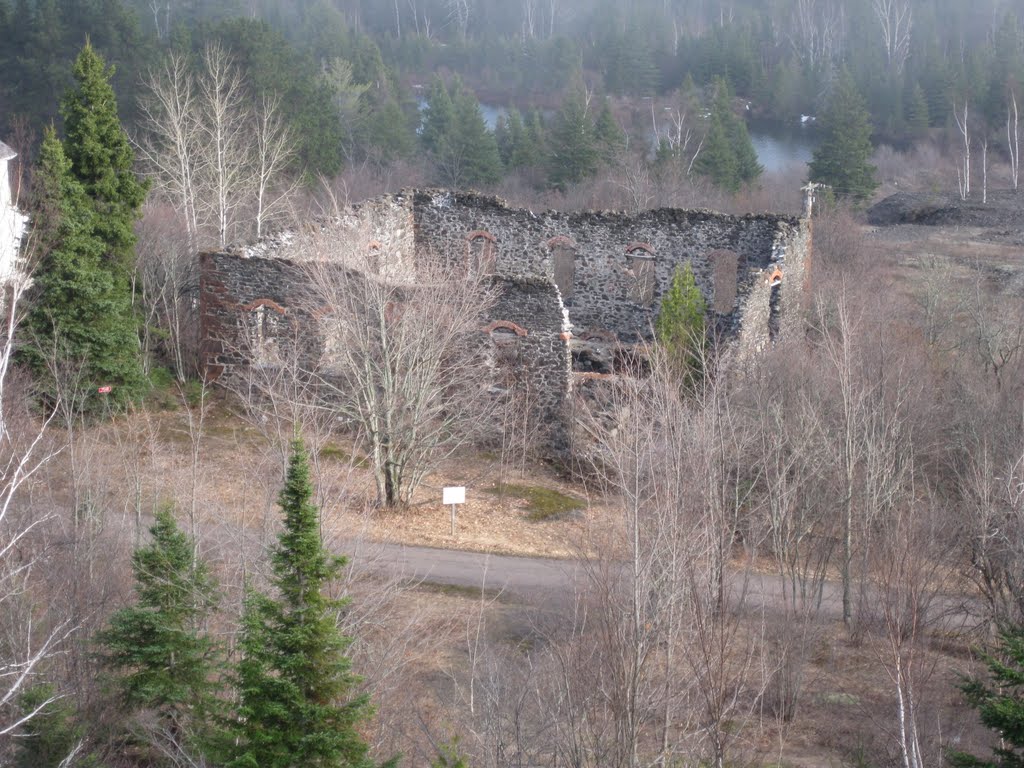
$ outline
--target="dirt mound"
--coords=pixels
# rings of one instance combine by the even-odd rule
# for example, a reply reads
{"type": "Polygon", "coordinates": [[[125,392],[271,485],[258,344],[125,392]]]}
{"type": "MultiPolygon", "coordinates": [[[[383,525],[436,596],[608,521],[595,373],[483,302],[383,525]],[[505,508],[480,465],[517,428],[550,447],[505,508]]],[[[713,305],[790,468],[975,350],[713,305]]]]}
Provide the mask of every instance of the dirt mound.
{"type": "Polygon", "coordinates": [[[982,204],[980,192],[975,193],[970,200],[962,201],[957,194],[930,194],[902,192],[889,196],[867,210],[868,223],[875,226],[890,226],[904,224],[997,228],[1009,228],[1024,227],[1024,192],[1019,194],[1009,190],[989,191],[987,203],[982,204]]]}

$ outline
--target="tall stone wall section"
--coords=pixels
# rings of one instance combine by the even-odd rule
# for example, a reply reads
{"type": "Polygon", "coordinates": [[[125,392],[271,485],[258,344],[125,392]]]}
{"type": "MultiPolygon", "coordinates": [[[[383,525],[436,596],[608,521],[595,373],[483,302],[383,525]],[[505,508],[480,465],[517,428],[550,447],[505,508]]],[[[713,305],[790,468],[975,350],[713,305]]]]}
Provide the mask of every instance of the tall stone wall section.
{"type": "Polygon", "coordinates": [[[489,313],[490,317],[481,324],[481,348],[491,370],[491,390],[511,412],[527,410],[529,420],[535,429],[548,425],[562,432],[568,397],[572,383],[572,362],[569,350],[565,313],[557,288],[548,279],[500,276],[494,277],[495,301],[489,313]]]}
{"type": "Polygon", "coordinates": [[[318,354],[319,344],[309,327],[316,322],[309,309],[314,303],[307,278],[301,266],[289,260],[247,257],[234,253],[201,253],[200,258],[200,352],[208,377],[232,384],[252,366],[278,365],[297,356],[302,359],[318,354]]]}

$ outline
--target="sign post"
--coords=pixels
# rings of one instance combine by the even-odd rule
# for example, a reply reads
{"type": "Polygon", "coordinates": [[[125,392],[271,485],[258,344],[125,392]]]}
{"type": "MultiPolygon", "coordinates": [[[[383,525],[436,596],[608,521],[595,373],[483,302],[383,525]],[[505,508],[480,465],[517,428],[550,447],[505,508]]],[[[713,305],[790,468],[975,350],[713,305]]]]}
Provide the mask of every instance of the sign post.
{"type": "Polygon", "coordinates": [[[456,509],[458,505],[465,503],[465,487],[443,487],[443,504],[451,507],[451,533],[452,537],[456,537],[456,509]]]}

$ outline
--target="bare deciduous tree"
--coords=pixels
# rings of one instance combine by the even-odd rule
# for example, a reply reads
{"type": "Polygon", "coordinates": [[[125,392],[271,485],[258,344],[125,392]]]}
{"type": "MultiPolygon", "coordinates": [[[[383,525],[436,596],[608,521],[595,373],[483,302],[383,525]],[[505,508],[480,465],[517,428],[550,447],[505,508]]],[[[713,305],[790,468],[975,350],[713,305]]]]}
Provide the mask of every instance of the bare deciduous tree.
{"type": "Polygon", "coordinates": [[[960,164],[957,168],[958,189],[961,200],[966,200],[970,197],[971,187],[971,141],[968,103],[965,99],[962,116],[958,113],[955,103],[953,112],[955,121],[963,140],[963,147],[960,164]]]}
{"type": "Polygon", "coordinates": [[[490,277],[468,268],[463,259],[420,254],[415,264],[399,265],[393,271],[377,263],[378,255],[358,233],[344,239],[328,231],[311,234],[306,271],[312,284],[324,347],[315,375],[325,390],[325,406],[345,418],[365,442],[376,482],[380,503],[391,506],[407,504],[424,476],[438,463],[472,438],[472,428],[488,401],[483,383],[486,379],[484,360],[475,352],[480,320],[495,300],[490,277]]]}
{"type": "Polygon", "coordinates": [[[1010,163],[1010,167],[1012,188],[1016,191],[1018,187],[1020,158],[1019,153],[1019,121],[1018,106],[1015,92],[1011,92],[1007,120],[1007,144],[1010,163]]]}
{"type": "Polygon", "coordinates": [[[913,16],[910,0],[872,0],[872,6],[879,24],[888,67],[895,75],[901,75],[910,51],[910,40],[913,16]]]}
{"type": "Polygon", "coordinates": [[[205,70],[199,81],[203,114],[201,124],[203,163],[208,170],[207,182],[210,188],[203,201],[214,224],[219,247],[226,247],[233,233],[239,209],[250,190],[249,157],[250,140],[247,129],[251,116],[246,104],[246,93],[241,73],[227,50],[217,42],[207,44],[203,58],[205,70]]]}
{"type": "MultiPolygon", "coordinates": [[[[30,395],[17,382],[12,366],[16,348],[15,333],[22,311],[20,304],[29,283],[27,275],[16,274],[7,281],[0,323],[0,626],[3,630],[0,640],[0,740],[8,741],[13,733],[49,706],[55,698],[50,697],[24,712],[19,706],[19,697],[33,685],[46,661],[60,651],[61,645],[78,627],[69,619],[51,621],[44,608],[34,604],[32,584],[38,555],[33,546],[32,538],[53,520],[53,516],[25,508],[23,497],[29,483],[59,450],[50,444],[48,428],[58,410],[52,409],[49,417],[40,421],[31,414],[29,406],[30,395]]],[[[22,247],[32,248],[30,237],[22,247]]]]}

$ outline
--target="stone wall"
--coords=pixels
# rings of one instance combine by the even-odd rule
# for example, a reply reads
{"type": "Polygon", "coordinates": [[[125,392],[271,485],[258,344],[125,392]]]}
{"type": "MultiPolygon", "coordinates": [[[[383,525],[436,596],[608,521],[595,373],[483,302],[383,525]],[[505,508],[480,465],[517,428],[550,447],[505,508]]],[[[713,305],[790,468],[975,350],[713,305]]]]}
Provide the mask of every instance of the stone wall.
{"type": "Polygon", "coordinates": [[[496,301],[490,312],[490,319],[480,325],[483,336],[482,349],[491,370],[490,390],[512,409],[526,405],[532,425],[561,425],[572,380],[572,367],[564,309],[557,288],[547,279],[504,276],[495,276],[496,301]]]}
{"type": "Polygon", "coordinates": [[[200,354],[208,377],[229,383],[251,365],[279,365],[298,354],[305,356],[316,354],[308,327],[315,320],[308,312],[311,301],[307,279],[300,266],[289,260],[241,256],[236,253],[200,253],[200,354]],[[302,349],[295,347],[299,342],[309,346],[302,349]]]}
{"type": "Polygon", "coordinates": [[[304,262],[325,262],[346,269],[375,273],[398,285],[415,285],[416,259],[431,251],[493,274],[498,298],[488,317],[481,318],[477,342],[491,368],[491,392],[514,407],[520,397],[534,422],[560,425],[574,381],[573,366],[593,374],[629,368],[630,344],[649,340],[662,294],[668,289],[677,266],[690,263],[717,330],[736,341],[739,355],[755,354],[796,322],[804,293],[811,235],[808,221],[789,216],[769,215],[730,216],[707,211],[655,210],[633,215],[611,212],[535,212],[511,208],[497,198],[428,189],[380,198],[347,210],[306,233],[285,232],[230,252],[201,254],[200,302],[203,361],[212,376],[237,377],[248,365],[275,366],[294,355],[318,355],[324,349],[304,262]],[[769,276],[778,269],[783,277],[777,286],[769,285],[769,276]]]}
{"type": "Polygon", "coordinates": [[[655,210],[632,215],[618,212],[536,212],[511,208],[495,198],[430,189],[411,193],[417,245],[442,253],[470,258],[480,250],[491,249],[494,268],[499,274],[547,278],[561,283],[563,298],[576,334],[610,332],[625,344],[650,339],[661,295],[668,289],[676,266],[689,262],[709,306],[722,310],[714,313],[715,324],[728,335],[740,336],[744,343],[762,347],[769,339],[770,295],[759,289],[777,263],[788,274],[775,293],[777,311],[785,312],[788,287],[801,278],[805,243],[800,219],[772,214],[732,216],[705,211],[655,210]],[[735,254],[735,285],[716,285],[713,255],[726,251],[735,254]],[[716,291],[733,299],[727,309],[716,299],[716,291]],[[564,267],[570,253],[571,268],[564,267]]]}

